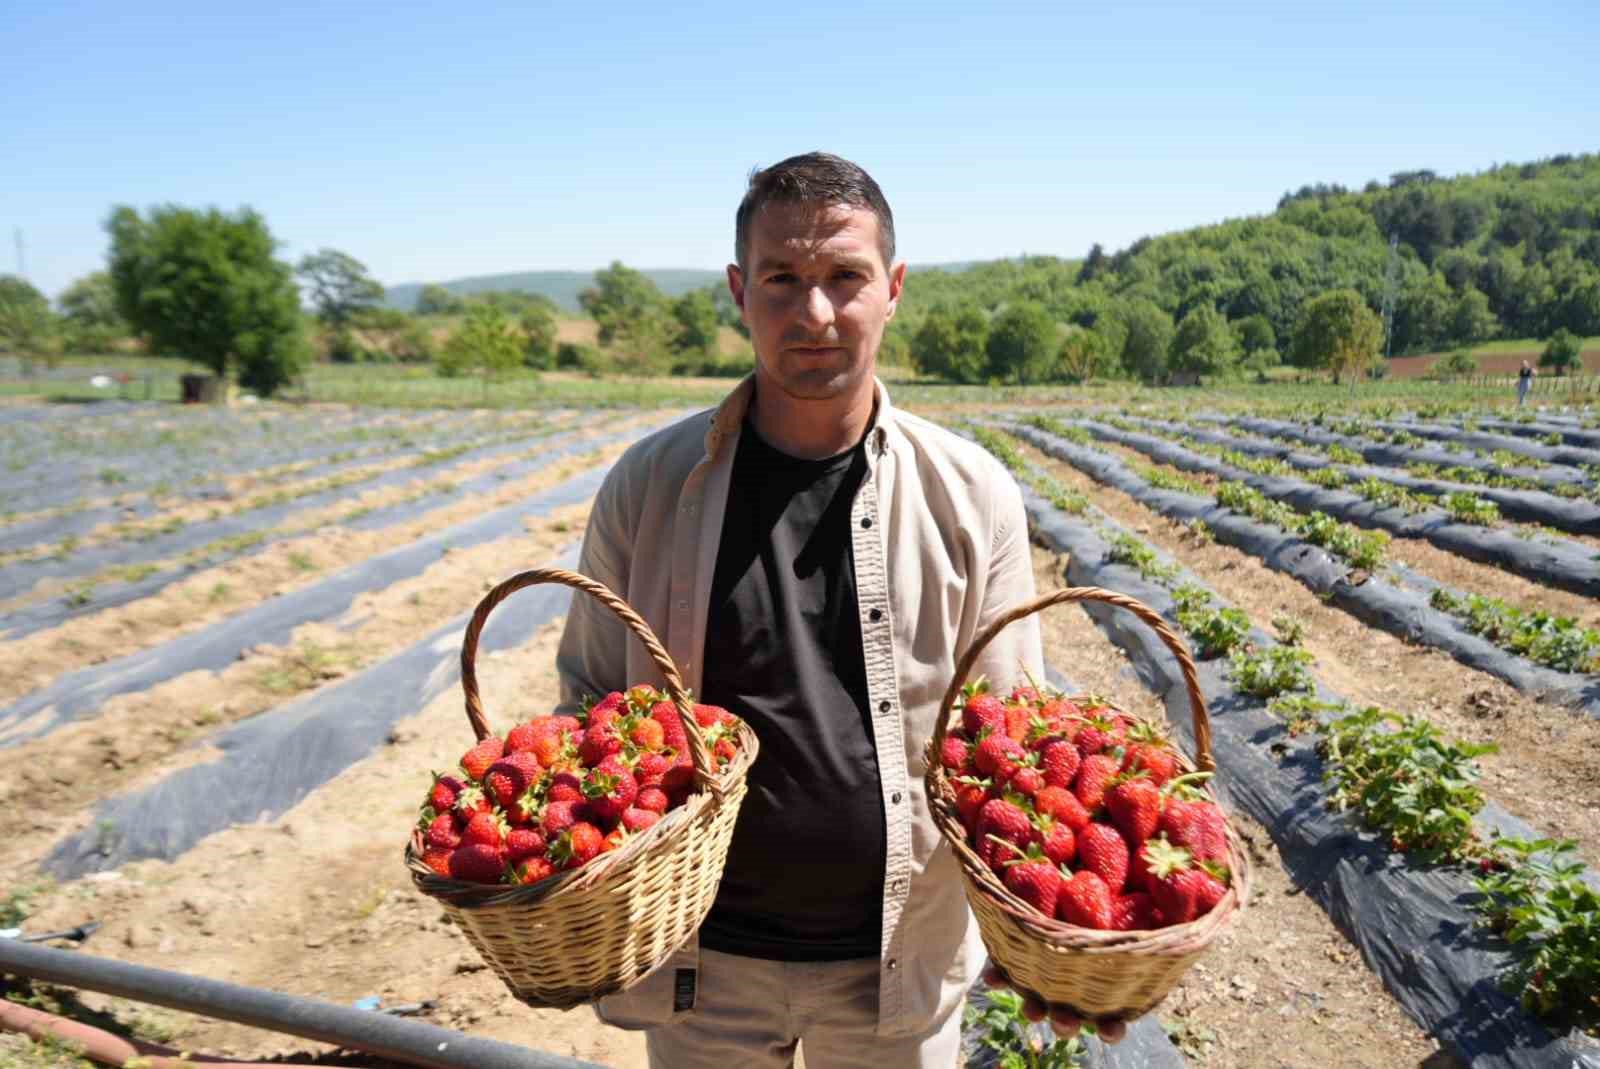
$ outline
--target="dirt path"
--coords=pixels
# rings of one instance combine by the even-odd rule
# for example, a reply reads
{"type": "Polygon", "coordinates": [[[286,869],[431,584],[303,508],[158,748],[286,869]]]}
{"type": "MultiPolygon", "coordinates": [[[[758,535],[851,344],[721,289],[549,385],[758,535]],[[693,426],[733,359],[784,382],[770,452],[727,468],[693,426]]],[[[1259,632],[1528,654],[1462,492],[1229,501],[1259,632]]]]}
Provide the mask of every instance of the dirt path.
{"type": "MultiPolygon", "coordinates": [[[[1325,912],[1293,886],[1266,831],[1245,817],[1236,821],[1256,864],[1252,902],[1239,921],[1155,1011],[1190,1061],[1207,1069],[1323,1069],[1336,1049],[1340,1066],[1386,1069],[1405,1066],[1451,1069],[1458,1064],[1429,1039],[1387,994],[1325,912]]],[[[1128,658],[1102,634],[1083,610],[1074,606],[1054,609],[1041,618],[1046,660],[1081,687],[1109,697],[1126,710],[1155,718],[1165,717],[1161,706],[1133,676],[1128,658]]],[[[1035,579],[1040,593],[1065,586],[1059,556],[1035,546],[1035,579]]]]}
{"type": "Polygon", "coordinates": [[[1118,491],[1098,484],[1072,467],[1019,442],[1020,450],[1066,486],[1089,494],[1096,505],[1131,531],[1168,552],[1269,632],[1275,615],[1299,618],[1306,626],[1305,647],[1316,656],[1315,675],[1324,683],[1353,702],[1423,715],[1453,738],[1498,744],[1500,752],[1480,758],[1485,792],[1508,810],[1547,834],[1576,839],[1592,865],[1600,858],[1600,800],[1593,787],[1600,775],[1600,721],[1537,701],[1493,677],[1468,668],[1438,650],[1410,645],[1327,604],[1298,582],[1231,546],[1198,543],[1180,526],[1118,491]]]}

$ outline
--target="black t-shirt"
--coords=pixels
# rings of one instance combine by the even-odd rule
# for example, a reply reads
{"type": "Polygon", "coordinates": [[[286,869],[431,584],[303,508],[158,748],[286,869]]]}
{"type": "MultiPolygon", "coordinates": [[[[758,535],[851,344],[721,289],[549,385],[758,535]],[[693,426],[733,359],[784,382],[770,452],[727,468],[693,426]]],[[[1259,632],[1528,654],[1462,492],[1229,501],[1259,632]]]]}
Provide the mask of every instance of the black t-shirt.
{"type": "Polygon", "coordinates": [[[869,708],[851,541],[851,505],[867,471],[864,445],[819,462],[791,458],[763,442],[747,422],[737,448],[711,596],[701,689],[704,701],[727,708],[748,720],[760,741],[716,902],[701,930],[702,945],[721,952],[783,961],[825,961],[879,956],[886,831],[869,708]]]}

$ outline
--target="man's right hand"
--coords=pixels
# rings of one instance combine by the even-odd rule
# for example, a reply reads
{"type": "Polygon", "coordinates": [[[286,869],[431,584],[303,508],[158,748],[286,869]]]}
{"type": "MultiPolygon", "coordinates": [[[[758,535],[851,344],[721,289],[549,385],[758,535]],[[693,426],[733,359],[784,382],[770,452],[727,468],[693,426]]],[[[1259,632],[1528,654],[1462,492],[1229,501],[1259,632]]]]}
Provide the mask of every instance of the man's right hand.
{"type": "MultiPolygon", "coordinates": [[[[1066,1007],[1049,1004],[1033,992],[1014,986],[1003,969],[991,959],[986,965],[983,974],[984,982],[991,987],[1010,987],[1023,997],[1022,1013],[1035,1024],[1048,1018],[1053,1029],[1059,1037],[1069,1039],[1077,1035],[1086,1021],[1066,1007]]],[[[1097,1036],[1110,1045],[1120,1042],[1126,1034],[1126,1023],[1123,1019],[1108,1018],[1093,1021],[1097,1036]]]]}

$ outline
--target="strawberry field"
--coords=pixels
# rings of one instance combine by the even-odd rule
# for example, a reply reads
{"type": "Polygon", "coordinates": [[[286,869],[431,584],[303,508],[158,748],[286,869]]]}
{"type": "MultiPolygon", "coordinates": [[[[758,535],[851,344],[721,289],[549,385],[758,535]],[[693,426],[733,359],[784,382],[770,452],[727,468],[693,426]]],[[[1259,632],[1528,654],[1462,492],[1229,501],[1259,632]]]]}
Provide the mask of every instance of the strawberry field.
{"type": "MultiPolygon", "coordinates": [[[[1026,489],[1039,589],[1098,584],[1160,610],[1195,651],[1215,733],[1216,789],[1233,814],[1256,875],[1250,907],[1186,980],[1115,1049],[1087,1040],[1071,1058],[1092,1065],[1600,1066],[1600,880],[1600,611],[1600,422],[1583,412],[1385,409],[1333,400],[1318,408],[1208,394],[1175,406],[1168,392],[1097,403],[918,394],[916,407],[997,453],[1026,489]]],[[[436,771],[453,769],[471,741],[455,667],[466,615],[489,586],[526,567],[571,564],[599,478],[628,444],[686,409],[394,410],[266,405],[228,409],[109,403],[0,406],[0,788],[8,815],[0,925],[34,933],[100,921],[85,952],[337,1002],[419,1003],[432,1023],[606,1065],[643,1066],[641,1038],[600,1024],[589,1011],[532,1011],[511,999],[436,903],[413,890],[401,853],[436,771]]],[[[1146,628],[1112,608],[1061,606],[1042,616],[1047,661],[1061,685],[1164,720],[1188,746],[1187,705],[1173,659],[1146,628]]],[[[570,593],[542,586],[511,597],[485,630],[477,671],[491,725],[500,732],[553,706],[555,645],[570,593]]],[[[230,1056],[339,1057],[303,1040],[120,1000],[6,979],[9,994],[152,1042],[230,1056]]],[[[984,1039],[1016,1024],[1006,1005],[974,994],[968,1061],[999,1065],[984,1039]]],[[[4,1038],[0,1065],[57,1065],[43,1048],[4,1038]]]]}

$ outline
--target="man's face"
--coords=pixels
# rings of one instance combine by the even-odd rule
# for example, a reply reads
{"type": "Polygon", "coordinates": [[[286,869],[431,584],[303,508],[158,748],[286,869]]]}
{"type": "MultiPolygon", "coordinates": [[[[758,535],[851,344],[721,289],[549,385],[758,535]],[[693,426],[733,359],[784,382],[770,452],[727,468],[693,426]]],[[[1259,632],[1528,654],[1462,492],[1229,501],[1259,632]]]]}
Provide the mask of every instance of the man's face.
{"type": "Polygon", "coordinates": [[[853,393],[870,381],[883,331],[895,309],[904,280],[904,263],[890,269],[880,253],[878,218],[871,210],[846,206],[770,203],[752,219],[745,258],[748,274],[732,264],[727,268],[730,291],[752,336],[760,377],[795,399],[823,400],[853,393]]]}

